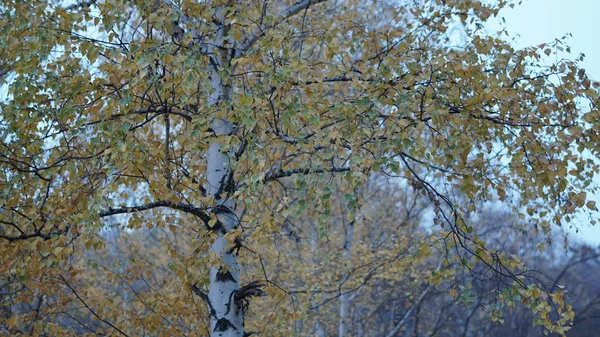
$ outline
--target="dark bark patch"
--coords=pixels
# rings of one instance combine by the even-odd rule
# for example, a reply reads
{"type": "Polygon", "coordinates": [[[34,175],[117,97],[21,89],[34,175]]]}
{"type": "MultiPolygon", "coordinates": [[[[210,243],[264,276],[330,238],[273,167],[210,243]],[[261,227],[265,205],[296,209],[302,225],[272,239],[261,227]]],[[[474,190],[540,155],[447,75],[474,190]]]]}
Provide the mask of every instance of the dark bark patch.
{"type": "Polygon", "coordinates": [[[218,319],[215,325],[214,331],[221,332],[227,331],[230,328],[234,330],[238,330],[236,328],[228,319],[224,318],[219,318],[221,319],[218,319]]]}
{"type": "Polygon", "coordinates": [[[254,297],[260,297],[265,296],[268,294],[261,289],[267,285],[261,281],[252,281],[235,292],[235,296],[234,296],[236,311],[238,314],[241,310],[242,316],[245,316],[251,299],[254,297]]]}
{"type": "Polygon", "coordinates": [[[232,274],[228,271],[228,270],[224,272],[222,270],[224,269],[220,268],[216,275],[216,281],[220,282],[224,282],[229,281],[234,282],[236,281],[232,274]]]}

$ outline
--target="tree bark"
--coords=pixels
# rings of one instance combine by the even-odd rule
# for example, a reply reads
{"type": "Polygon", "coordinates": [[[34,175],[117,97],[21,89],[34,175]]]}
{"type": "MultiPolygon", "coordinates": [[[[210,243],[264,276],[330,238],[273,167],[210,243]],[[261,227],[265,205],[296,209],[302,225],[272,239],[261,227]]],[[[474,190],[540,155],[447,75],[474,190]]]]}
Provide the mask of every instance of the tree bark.
{"type": "MultiPolygon", "coordinates": [[[[348,319],[349,315],[350,295],[349,293],[343,293],[340,297],[340,307],[339,330],[339,337],[346,337],[348,334],[348,319]]],[[[347,222],[345,230],[345,238],[343,250],[343,257],[344,263],[351,264],[351,248],[353,240],[354,229],[353,226],[353,222],[347,222]]]]}
{"type": "MultiPolygon", "coordinates": [[[[234,212],[235,202],[226,197],[228,186],[232,186],[231,177],[231,159],[228,152],[222,153],[220,142],[216,140],[210,145],[207,155],[207,193],[213,196],[215,201],[213,212],[217,217],[218,223],[213,229],[217,235],[211,245],[211,249],[219,260],[219,264],[210,268],[210,281],[207,299],[210,315],[210,337],[244,337],[244,316],[242,304],[236,300],[236,295],[240,289],[239,266],[237,259],[237,253],[226,240],[226,235],[238,227],[239,222],[234,212]]],[[[224,21],[224,9],[222,5],[215,12],[215,21],[218,26],[216,35],[211,44],[211,49],[208,54],[211,59],[211,80],[212,92],[209,98],[209,106],[216,108],[228,103],[230,86],[224,83],[219,73],[219,68],[226,67],[230,64],[231,58],[225,45],[225,38],[228,28],[224,21]]],[[[233,131],[233,125],[225,120],[215,118],[211,124],[216,138],[225,135],[230,135],[233,131]]]]}

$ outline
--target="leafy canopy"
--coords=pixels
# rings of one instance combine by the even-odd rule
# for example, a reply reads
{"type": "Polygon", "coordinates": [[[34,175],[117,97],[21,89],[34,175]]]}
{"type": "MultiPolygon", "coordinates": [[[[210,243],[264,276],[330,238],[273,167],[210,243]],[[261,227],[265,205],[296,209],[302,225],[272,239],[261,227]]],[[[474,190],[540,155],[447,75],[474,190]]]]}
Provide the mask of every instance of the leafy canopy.
{"type": "MultiPolygon", "coordinates": [[[[118,310],[127,300],[106,301],[119,294],[86,294],[100,330],[135,335],[143,327],[159,335],[176,326],[202,333],[206,329],[186,285],[207,282],[207,268],[220,262],[208,252],[217,221],[214,196],[206,192],[207,150],[216,141],[231,161],[229,185],[223,193],[235,202],[243,225],[226,235],[231,244],[242,238],[251,251],[271,251],[272,238],[289,216],[304,214],[318,223],[322,239],[328,235],[333,192],[339,190],[331,176],[342,178],[347,221],[354,221],[366,199],[359,203],[358,190],[376,172],[407,182],[432,203],[440,234],[495,270],[511,277],[517,292],[541,314],[540,323],[557,332],[566,331],[570,315],[557,300],[563,316],[554,321],[538,303],[545,298],[534,284],[520,276],[521,264],[488,248],[476,237],[468,217],[482,201],[501,201],[529,221],[532,230],[548,233],[552,225],[569,225],[579,211],[594,212],[592,177],[598,172],[598,83],[590,80],[575,60],[551,59],[564,47],[561,41],[517,51],[505,40],[487,34],[479,27],[508,3],[504,1],[442,0],[392,2],[378,1],[150,1],[85,1],[67,5],[59,1],[7,1],[0,4],[0,78],[7,92],[0,104],[0,200],[1,276],[18,291],[9,303],[29,303],[40,296],[53,299],[45,308],[46,322],[32,323],[32,331],[58,334],[66,326],[54,317],[70,306],[84,302],[82,289],[92,289],[94,277],[111,278],[126,274],[132,281],[159,265],[141,264],[131,255],[134,266],[117,274],[99,273],[86,255],[106,246],[102,231],[108,226],[134,230],[163,227],[193,249],[164,251],[170,256],[157,287],[178,306],[153,306],[154,311],[118,310]],[[229,98],[217,105],[209,102],[217,73],[229,98]],[[235,130],[225,135],[213,131],[214,120],[228,120],[235,130]],[[180,317],[180,323],[130,318],[143,312],[150,317],[180,317]],[[457,30],[463,36],[457,46],[451,38],[457,30]],[[223,45],[210,45],[219,38],[223,45]]],[[[14,316],[4,323],[16,332],[31,323],[14,316]]]]}

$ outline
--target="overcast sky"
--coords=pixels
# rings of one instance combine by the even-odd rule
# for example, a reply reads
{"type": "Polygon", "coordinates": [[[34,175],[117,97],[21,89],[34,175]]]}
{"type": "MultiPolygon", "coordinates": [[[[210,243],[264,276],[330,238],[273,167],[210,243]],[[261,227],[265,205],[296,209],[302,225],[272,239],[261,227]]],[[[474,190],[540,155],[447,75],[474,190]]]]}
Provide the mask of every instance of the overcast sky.
{"type": "MultiPolygon", "coordinates": [[[[567,41],[571,49],[570,59],[577,57],[580,53],[584,53],[586,57],[582,65],[586,72],[592,79],[600,80],[600,29],[598,29],[600,22],[600,0],[524,0],[522,4],[512,9],[507,9],[501,13],[506,19],[506,25],[512,36],[517,35],[515,47],[525,47],[550,42],[569,33],[573,36],[567,41]]],[[[594,227],[590,226],[586,219],[582,217],[577,223],[581,232],[569,234],[570,239],[574,236],[591,244],[600,245],[600,223],[594,227]]],[[[493,29],[493,24],[488,29],[493,29]]]]}
{"type": "Polygon", "coordinates": [[[600,0],[524,0],[522,4],[512,9],[508,9],[503,12],[509,31],[513,34],[517,34],[517,47],[523,47],[548,42],[561,37],[568,33],[574,36],[568,40],[574,57],[581,53],[586,55],[584,67],[592,78],[600,81],[600,32],[598,25],[600,18],[600,0]]]}

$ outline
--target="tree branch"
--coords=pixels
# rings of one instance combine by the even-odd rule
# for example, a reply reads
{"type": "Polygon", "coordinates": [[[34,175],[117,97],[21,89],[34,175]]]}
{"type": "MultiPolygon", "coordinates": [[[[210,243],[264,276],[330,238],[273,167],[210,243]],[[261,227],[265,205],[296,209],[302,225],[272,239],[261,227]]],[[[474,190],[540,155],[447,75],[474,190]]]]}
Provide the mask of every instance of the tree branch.
{"type": "Polygon", "coordinates": [[[236,50],[234,56],[236,58],[243,56],[244,54],[259,38],[264,36],[267,31],[286,21],[293,16],[303,10],[307,9],[312,5],[313,5],[327,1],[328,0],[301,0],[280,12],[277,19],[275,19],[273,24],[261,26],[260,25],[258,29],[242,42],[242,44],[236,50]]]}
{"type": "Polygon", "coordinates": [[[119,333],[124,336],[128,336],[127,334],[114,325],[108,321],[102,318],[84,301],[75,290],[66,280],[62,275],[60,277],[63,281],[65,285],[69,288],[76,297],[93,315],[98,319],[108,325],[119,333]]]}
{"type": "Polygon", "coordinates": [[[162,200],[142,205],[128,206],[117,208],[110,208],[106,210],[100,212],[97,214],[101,217],[105,217],[114,215],[121,214],[133,213],[152,209],[157,208],[165,207],[178,210],[194,215],[198,217],[208,226],[208,223],[211,219],[210,215],[203,209],[194,206],[189,204],[181,203],[177,203],[166,200],[162,200]]]}
{"type": "Polygon", "coordinates": [[[70,10],[74,10],[84,8],[89,7],[94,4],[95,4],[96,1],[94,0],[88,0],[86,1],[80,1],[66,7],[64,9],[68,11],[70,10]]]}
{"type": "Polygon", "coordinates": [[[413,305],[405,314],[402,318],[394,327],[387,336],[388,337],[392,337],[396,335],[400,328],[404,325],[406,321],[410,316],[413,310],[422,302],[429,290],[431,286],[432,285],[428,285],[425,289],[421,294],[417,300],[413,305]]]}
{"type": "Polygon", "coordinates": [[[0,65],[0,80],[2,80],[4,76],[8,74],[11,70],[12,69],[11,67],[6,65],[2,65],[1,67],[0,65]]]}
{"type": "Polygon", "coordinates": [[[350,167],[331,167],[329,168],[298,168],[287,170],[282,170],[266,175],[263,180],[264,183],[280,178],[287,177],[297,174],[323,173],[332,172],[343,172],[350,171],[350,167]]]}
{"type": "Polygon", "coordinates": [[[45,233],[41,231],[45,228],[44,224],[32,232],[28,233],[25,232],[19,227],[15,224],[11,222],[4,221],[0,221],[0,223],[12,226],[21,234],[17,235],[7,235],[3,233],[0,234],[0,239],[3,239],[9,242],[12,242],[26,240],[36,237],[39,237],[45,241],[50,240],[53,236],[57,235],[61,235],[68,232],[70,228],[69,223],[64,230],[59,230],[59,229],[45,233]]]}

